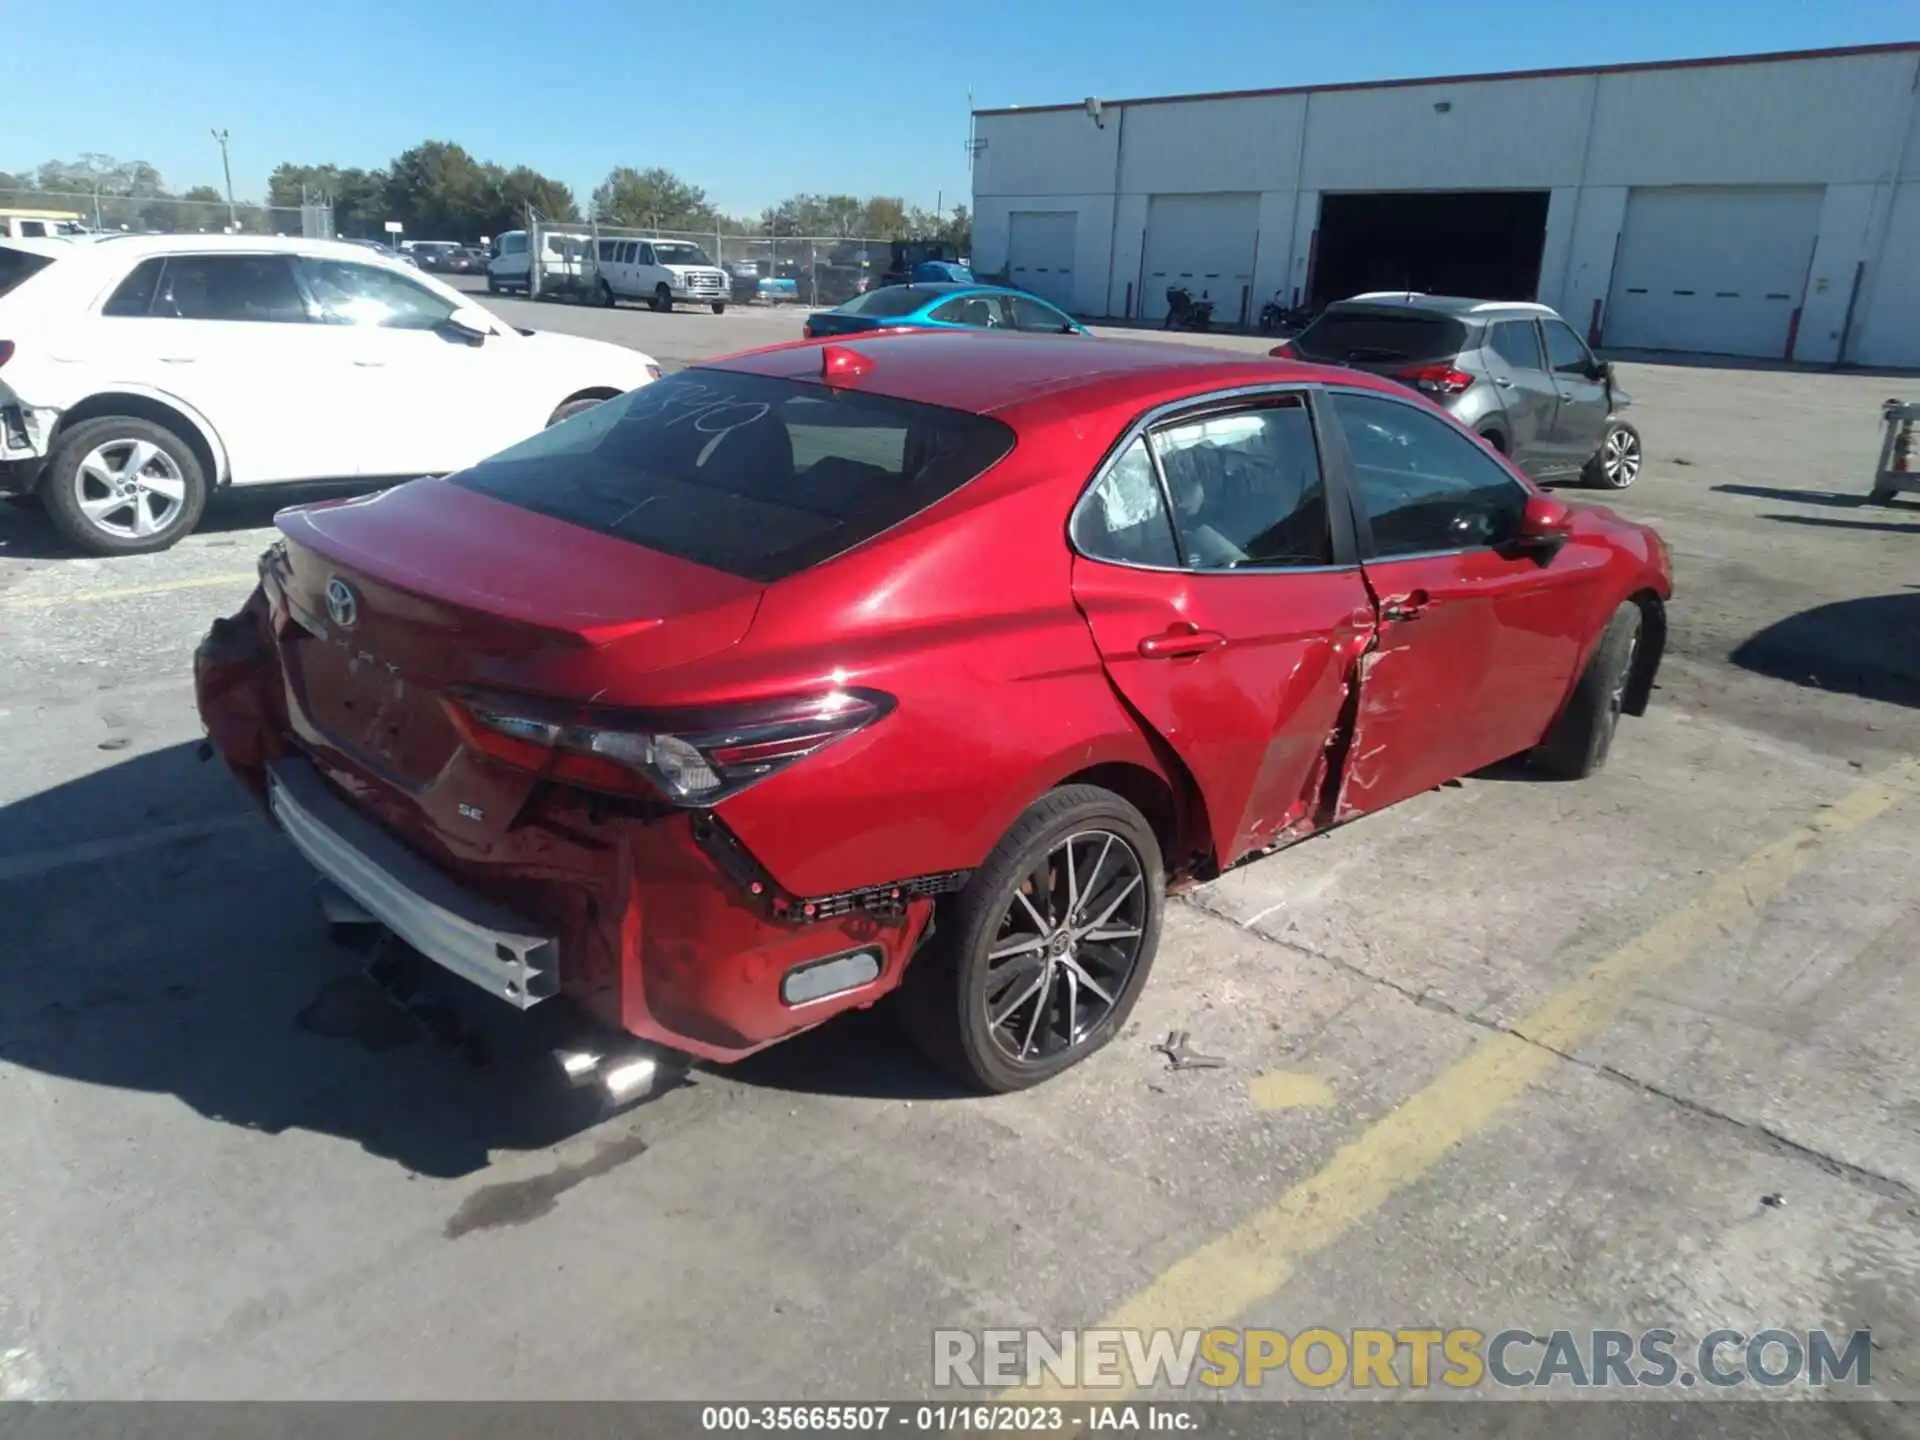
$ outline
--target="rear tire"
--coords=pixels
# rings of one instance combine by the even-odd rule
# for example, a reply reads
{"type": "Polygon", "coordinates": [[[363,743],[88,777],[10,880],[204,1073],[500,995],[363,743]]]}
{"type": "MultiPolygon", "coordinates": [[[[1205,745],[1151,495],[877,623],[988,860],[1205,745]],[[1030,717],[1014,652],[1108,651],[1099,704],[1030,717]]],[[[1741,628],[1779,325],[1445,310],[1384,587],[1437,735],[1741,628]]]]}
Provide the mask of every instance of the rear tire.
{"type": "Polygon", "coordinates": [[[651,305],[656,312],[663,313],[671,313],[673,306],[673,301],[670,289],[663,283],[657,286],[652,298],[651,305]]]}
{"type": "Polygon", "coordinates": [[[1543,773],[1565,779],[1584,779],[1600,770],[1606,764],[1623,708],[1641,638],[1644,619],[1638,606],[1630,601],[1615,611],[1601,640],[1561,714],[1543,742],[1528,756],[1532,764],[1543,773]]]}
{"type": "Polygon", "coordinates": [[[168,549],[196,527],[207,503],[208,483],[200,460],[179,433],[152,421],[135,416],[104,416],[74,425],[57,437],[37,489],[52,524],[76,546],[93,555],[114,556],[150,553],[168,549]]]}
{"type": "Polygon", "coordinates": [[[1162,853],[1152,828],[1134,806],[1106,789],[1072,784],[1049,792],[1027,808],[940,917],[940,931],[909,967],[900,993],[902,1021],[922,1052],[972,1089],[995,1094],[1023,1089],[1049,1079],[1100,1049],[1122,1029],[1152,969],[1165,906],[1162,853]]]}
{"type": "Polygon", "coordinates": [[[602,279],[599,283],[599,301],[602,308],[615,308],[617,304],[617,299],[609,283],[602,279]]]}
{"type": "Polygon", "coordinates": [[[1591,487],[1612,490],[1622,490],[1631,486],[1640,472],[1643,460],[1641,440],[1636,428],[1620,420],[1610,420],[1601,438],[1599,447],[1583,468],[1582,480],[1591,487]]]}

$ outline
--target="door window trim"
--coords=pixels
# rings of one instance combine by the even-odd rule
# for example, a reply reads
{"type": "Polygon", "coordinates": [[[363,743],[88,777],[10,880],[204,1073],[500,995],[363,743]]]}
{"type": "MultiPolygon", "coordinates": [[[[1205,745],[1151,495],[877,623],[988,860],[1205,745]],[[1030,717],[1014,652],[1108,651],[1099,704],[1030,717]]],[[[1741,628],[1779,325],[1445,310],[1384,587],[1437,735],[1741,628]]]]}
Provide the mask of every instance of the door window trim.
{"type": "MultiPolygon", "coordinates": [[[[1336,449],[1350,523],[1354,526],[1361,564],[1387,565],[1409,560],[1438,558],[1482,552],[1498,553],[1502,547],[1495,544],[1480,544],[1387,555],[1377,553],[1346,437],[1335,415],[1329,415],[1330,444],[1323,444],[1323,465],[1333,463],[1332,451],[1336,449]]],[[[1438,415],[1420,402],[1366,387],[1337,383],[1322,387],[1324,401],[1335,408],[1341,395],[1383,400],[1455,429],[1461,438],[1490,459],[1506,480],[1527,497],[1541,493],[1532,483],[1514,473],[1510,465],[1443,412],[1438,415]]]]}
{"type": "Polygon", "coordinates": [[[1139,571],[1212,577],[1309,575],[1356,571],[1363,564],[1358,534],[1353,528],[1351,499],[1348,493],[1345,446],[1337,432],[1337,418],[1326,409],[1325,386],[1295,383],[1245,386],[1172,400],[1134,417],[1097,463],[1068,514],[1065,539],[1072,555],[1092,563],[1139,571]],[[1256,408],[1259,401],[1298,395],[1304,403],[1315,438],[1335,561],[1326,565],[1195,567],[1188,564],[1172,498],[1157,450],[1151,442],[1151,431],[1186,420],[1256,408]],[[1181,564],[1169,567],[1112,559],[1086,553],[1073,542],[1073,530],[1081,510],[1097,501],[1096,492],[1134,442],[1144,440],[1181,564]],[[1327,439],[1332,428],[1342,464],[1336,467],[1327,439]]]}

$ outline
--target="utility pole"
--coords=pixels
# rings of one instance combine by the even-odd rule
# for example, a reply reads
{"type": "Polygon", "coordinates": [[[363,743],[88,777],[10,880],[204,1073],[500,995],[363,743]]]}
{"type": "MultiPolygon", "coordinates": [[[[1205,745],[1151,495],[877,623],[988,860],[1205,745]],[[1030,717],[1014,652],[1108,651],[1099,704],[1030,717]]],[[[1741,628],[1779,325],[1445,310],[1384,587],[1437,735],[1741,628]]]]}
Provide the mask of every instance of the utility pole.
{"type": "Polygon", "coordinates": [[[237,217],[234,199],[228,150],[229,140],[229,132],[224,129],[210,131],[221,149],[226,192],[229,209],[229,229],[237,229],[237,217]]]}

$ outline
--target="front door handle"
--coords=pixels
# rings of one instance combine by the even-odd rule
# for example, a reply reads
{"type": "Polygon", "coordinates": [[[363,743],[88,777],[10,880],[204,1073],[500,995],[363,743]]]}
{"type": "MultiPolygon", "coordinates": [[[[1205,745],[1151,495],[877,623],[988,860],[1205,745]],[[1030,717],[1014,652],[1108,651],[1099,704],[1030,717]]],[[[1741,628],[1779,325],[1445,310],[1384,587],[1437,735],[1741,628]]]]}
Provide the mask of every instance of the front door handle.
{"type": "Polygon", "coordinates": [[[1511,379],[1502,377],[1495,377],[1494,382],[1499,388],[1512,388],[1514,382],[1511,379]]]}
{"type": "Polygon", "coordinates": [[[1415,619],[1426,613],[1432,602],[1427,591],[1416,590],[1404,595],[1390,598],[1383,602],[1380,614],[1383,621],[1405,621],[1415,619]]]}
{"type": "Polygon", "coordinates": [[[197,357],[187,356],[160,356],[161,363],[178,365],[195,363],[197,357]]]}
{"type": "Polygon", "coordinates": [[[1138,643],[1138,653],[1145,658],[1175,658],[1195,656],[1220,648],[1226,644],[1226,636],[1216,631],[1202,630],[1190,620],[1171,624],[1163,633],[1143,637],[1138,643]]]}
{"type": "Polygon", "coordinates": [[[386,362],[380,359],[364,358],[356,358],[353,363],[358,367],[367,368],[377,368],[384,367],[386,362]]]}

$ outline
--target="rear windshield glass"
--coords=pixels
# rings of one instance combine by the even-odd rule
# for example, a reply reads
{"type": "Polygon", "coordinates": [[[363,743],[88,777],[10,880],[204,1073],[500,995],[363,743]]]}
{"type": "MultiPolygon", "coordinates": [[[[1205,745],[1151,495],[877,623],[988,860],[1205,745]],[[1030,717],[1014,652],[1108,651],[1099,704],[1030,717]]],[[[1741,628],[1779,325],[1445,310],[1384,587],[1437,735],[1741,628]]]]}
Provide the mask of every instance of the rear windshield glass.
{"type": "Polygon", "coordinates": [[[0,296],[7,294],[29,277],[52,263],[51,257],[0,245],[0,296]]]}
{"type": "Polygon", "coordinates": [[[889,286],[862,293],[839,307],[843,312],[874,317],[892,317],[911,313],[939,297],[939,293],[903,286],[889,286]]]}
{"type": "Polygon", "coordinates": [[[1008,454],[1014,433],[998,420],[944,408],[797,382],[711,370],[677,374],[585,411],[451,478],[455,484],[543,515],[766,584],[831,558],[897,524],[957,489],[1008,454]]]}
{"type": "Polygon", "coordinates": [[[1295,352],[1317,359],[1353,364],[1428,360],[1458,355],[1468,335],[1464,324],[1447,316],[1411,311],[1400,313],[1329,310],[1293,340],[1295,352]]]}

